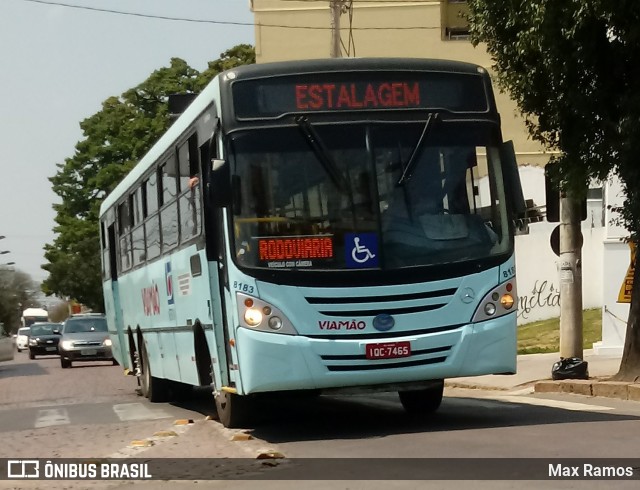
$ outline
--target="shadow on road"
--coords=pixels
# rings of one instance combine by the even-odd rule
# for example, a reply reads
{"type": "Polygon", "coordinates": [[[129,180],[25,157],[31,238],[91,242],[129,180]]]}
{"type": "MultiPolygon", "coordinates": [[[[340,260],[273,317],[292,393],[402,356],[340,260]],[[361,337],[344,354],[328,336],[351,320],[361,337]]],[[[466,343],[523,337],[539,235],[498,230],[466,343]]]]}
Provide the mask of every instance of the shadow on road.
{"type": "MultiPolygon", "coordinates": [[[[293,397],[284,393],[254,400],[252,420],[246,425],[255,437],[275,444],[279,443],[336,439],[381,438],[389,435],[481,429],[631,420],[639,420],[636,416],[629,415],[582,411],[485,399],[457,397],[445,397],[439,411],[423,417],[411,417],[404,410],[397,397],[391,394],[368,396],[335,396],[293,397]]],[[[206,390],[182,402],[175,402],[174,405],[206,415],[216,416],[215,406],[212,395],[206,390]]]]}
{"type": "Polygon", "coordinates": [[[0,378],[13,377],[42,375],[47,374],[47,370],[45,369],[39,364],[31,360],[24,361],[18,361],[10,363],[0,363],[0,378]]]}

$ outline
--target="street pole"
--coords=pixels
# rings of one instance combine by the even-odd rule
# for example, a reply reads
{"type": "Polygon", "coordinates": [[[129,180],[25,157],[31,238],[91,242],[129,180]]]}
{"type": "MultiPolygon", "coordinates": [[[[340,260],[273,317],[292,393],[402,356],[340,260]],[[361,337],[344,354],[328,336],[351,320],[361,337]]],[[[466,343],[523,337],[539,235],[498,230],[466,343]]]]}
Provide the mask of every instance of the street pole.
{"type": "Polygon", "coordinates": [[[341,58],[340,27],[340,17],[343,0],[330,0],[331,30],[331,47],[330,58],[341,58]]]}
{"type": "Polygon", "coordinates": [[[561,304],[560,323],[560,358],[583,358],[582,275],[582,266],[581,251],[582,245],[580,201],[562,192],[560,199],[560,259],[559,263],[560,281],[560,300],[561,304]]]}

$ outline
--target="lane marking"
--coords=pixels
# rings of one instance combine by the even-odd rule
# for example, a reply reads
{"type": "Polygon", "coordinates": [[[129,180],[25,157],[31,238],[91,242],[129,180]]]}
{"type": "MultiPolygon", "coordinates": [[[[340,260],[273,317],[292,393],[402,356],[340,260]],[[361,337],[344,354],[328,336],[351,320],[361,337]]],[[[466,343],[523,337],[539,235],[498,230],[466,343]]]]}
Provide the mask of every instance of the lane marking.
{"type": "Polygon", "coordinates": [[[41,409],[37,412],[35,424],[35,428],[39,428],[53,426],[70,424],[69,416],[66,408],[52,408],[48,409],[41,409]]]}
{"type": "Polygon", "coordinates": [[[122,421],[147,420],[151,420],[171,417],[172,416],[160,408],[152,409],[142,403],[138,402],[136,403],[116,404],[112,407],[118,418],[122,421]]]}
{"type": "Polygon", "coordinates": [[[539,406],[543,406],[553,408],[557,408],[576,411],[581,411],[594,412],[615,410],[611,407],[572,402],[518,396],[512,396],[506,395],[493,397],[496,400],[504,401],[512,403],[525,404],[539,406]]]}

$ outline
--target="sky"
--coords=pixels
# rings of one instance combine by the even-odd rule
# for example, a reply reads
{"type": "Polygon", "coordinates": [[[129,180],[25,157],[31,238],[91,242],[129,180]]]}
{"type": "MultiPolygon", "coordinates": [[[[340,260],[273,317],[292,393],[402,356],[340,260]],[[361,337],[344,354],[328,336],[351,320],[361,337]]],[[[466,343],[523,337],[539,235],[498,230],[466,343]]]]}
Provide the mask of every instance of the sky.
{"type": "Polygon", "coordinates": [[[55,213],[51,206],[60,199],[53,192],[48,178],[57,172],[57,166],[74,154],[75,144],[84,139],[78,123],[101,110],[101,103],[110,96],[117,96],[145,80],[154,70],[168,65],[172,57],[180,57],[199,72],[205,69],[208,62],[219,58],[221,53],[238,44],[255,44],[252,14],[247,0],[0,0],[0,237],[0,252],[8,250],[9,254],[0,254],[0,268],[10,262],[39,282],[48,276],[40,266],[45,263],[43,247],[54,240],[55,213]],[[168,20],[66,7],[62,4],[156,16],[214,21],[222,23],[168,20]]]}

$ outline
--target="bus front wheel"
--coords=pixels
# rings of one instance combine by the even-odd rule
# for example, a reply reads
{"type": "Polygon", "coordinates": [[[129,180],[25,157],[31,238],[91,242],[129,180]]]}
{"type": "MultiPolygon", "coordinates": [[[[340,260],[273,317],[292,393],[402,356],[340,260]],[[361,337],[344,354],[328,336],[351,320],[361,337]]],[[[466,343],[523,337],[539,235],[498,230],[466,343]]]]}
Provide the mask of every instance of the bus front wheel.
{"type": "Polygon", "coordinates": [[[238,428],[245,424],[247,419],[248,411],[249,410],[247,397],[223,391],[221,391],[214,396],[217,414],[220,421],[224,427],[231,428],[238,428]]]}
{"type": "Polygon", "coordinates": [[[401,404],[407,413],[411,415],[422,415],[434,412],[438,409],[442,401],[444,388],[444,380],[439,380],[435,385],[427,389],[408,391],[398,391],[401,404]]]}

